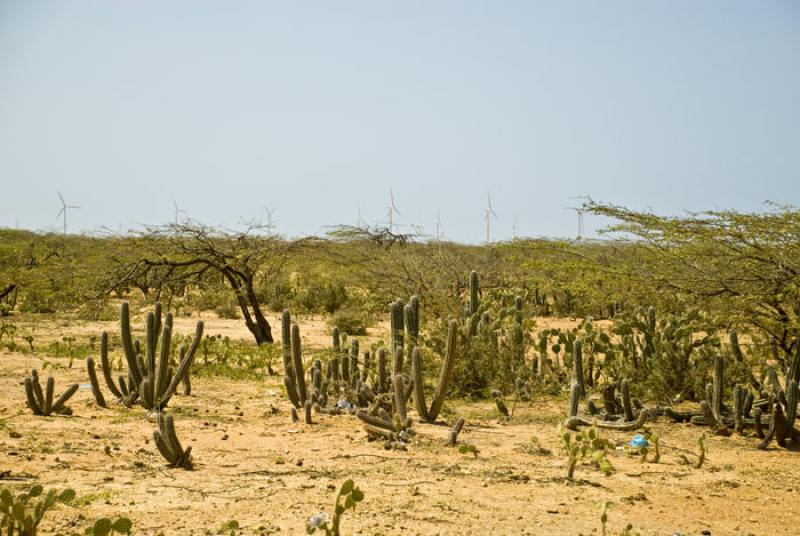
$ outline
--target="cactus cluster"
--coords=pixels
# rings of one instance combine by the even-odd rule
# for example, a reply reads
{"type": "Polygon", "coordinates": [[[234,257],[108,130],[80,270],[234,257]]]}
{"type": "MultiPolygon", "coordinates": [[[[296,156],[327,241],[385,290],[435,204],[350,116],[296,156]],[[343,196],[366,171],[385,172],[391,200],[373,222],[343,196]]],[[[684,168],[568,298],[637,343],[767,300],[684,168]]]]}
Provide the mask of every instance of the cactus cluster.
{"type": "Polygon", "coordinates": [[[34,368],[24,382],[27,403],[34,415],[41,416],[49,416],[53,414],[66,415],[71,415],[73,410],[64,404],[73,396],[78,389],[78,384],[74,384],[67,388],[58,398],[54,399],[54,395],[55,383],[52,377],[48,378],[45,389],[42,389],[37,371],[34,368]]]}
{"type": "Polygon", "coordinates": [[[597,408],[593,400],[589,399],[586,403],[588,416],[579,415],[580,400],[584,398],[581,394],[579,381],[573,380],[570,392],[569,407],[564,425],[567,429],[574,430],[581,426],[591,426],[595,425],[599,428],[621,431],[633,431],[643,426],[653,415],[654,411],[647,408],[637,399],[631,398],[629,386],[627,379],[623,379],[618,383],[609,383],[602,388],[603,405],[602,409],[597,408]]]}
{"type": "MultiPolygon", "coordinates": [[[[121,307],[120,322],[120,332],[123,351],[128,366],[127,377],[121,374],[115,383],[112,368],[108,353],[108,333],[102,332],[100,349],[101,367],[106,385],[119,402],[128,407],[138,401],[142,406],[151,411],[158,411],[165,408],[178,387],[183,381],[185,393],[190,391],[189,379],[191,366],[202,337],[203,329],[203,321],[197,321],[194,337],[189,346],[182,346],[177,349],[177,369],[172,366],[171,344],[173,317],[169,312],[162,321],[161,305],[157,303],[152,311],[147,315],[146,326],[146,338],[144,348],[139,340],[133,340],[131,332],[129,304],[124,302],[121,307]]],[[[106,402],[96,376],[94,359],[90,356],[87,360],[87,368],[95,399],[100,407],[106,407],[106,402]]]]}

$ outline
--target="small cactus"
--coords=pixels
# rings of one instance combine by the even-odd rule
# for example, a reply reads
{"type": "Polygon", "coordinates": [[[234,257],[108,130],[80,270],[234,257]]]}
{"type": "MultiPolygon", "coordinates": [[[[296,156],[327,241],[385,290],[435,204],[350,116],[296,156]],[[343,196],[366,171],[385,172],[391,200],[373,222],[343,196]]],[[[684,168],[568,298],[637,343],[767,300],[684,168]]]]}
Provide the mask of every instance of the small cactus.
{"type": "Polygon", "coordinates": [[[456,422],[448,437],[448,446],[452,447],[456,446],[458,440],[458,436],[462,430],[465,423],[465,421],[463,418],[459,418],[456,422]]]}
{"type": "Polygon", "coordinates": [[[189,470],[193,468],[192,447],[188,447],[184,450],[176,434],[172,415],[168,415],[164,416],[164,413],[158,412],[158,430],[153,432],[153,436],[156,446],[161,454],[168,462],[170,466],[183,468],[189,470]]]}
{"type": "Polygon", "coordinates": [[[36,416],[50,416],[51,414],[72,415],[72,410],[64,404],[73,396],[78,389],[78,384],[73,384],[60,396],[54,401],[54,379],[50,376],[46,383],[45,391],[43,393],[39,380],[38,372],[34,369],[24,381],[27,403],[29,407],[36,416]]]}

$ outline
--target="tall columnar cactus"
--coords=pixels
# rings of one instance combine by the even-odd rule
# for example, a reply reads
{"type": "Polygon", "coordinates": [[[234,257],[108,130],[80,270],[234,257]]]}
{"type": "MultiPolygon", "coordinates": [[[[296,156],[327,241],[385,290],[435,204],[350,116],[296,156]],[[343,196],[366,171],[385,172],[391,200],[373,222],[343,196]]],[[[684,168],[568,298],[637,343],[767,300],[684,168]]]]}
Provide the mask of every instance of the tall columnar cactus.
{"type": "Polygon", "coordinates": [[[128,366],[128,372],[133,384],[126,387],[131,397],[131,391],[136,391],[143,406],[152,411],[163,409],[168,403],[178,386],[188,374],[203,333],[203,321],[197,321],[195,335],[188,348],[178,350],[180,359],[174,373],[170,365],[170,348],[172,329],[172,313],[167,314],[162,327],[161,308],[158,303],[152,312],[148,314],[146,326],[146,343],[144,356],[138,352],[139,348],[134,344],[131,334],[129,306],[124,302],[121,309],[121,333],[122,345],[128,366]],[[159,335],[161,340],[159,345],[159,335]]]}
{"type": "Polygon", "coordinates": [[[479,280],[477,271],[473,270],[470,274],[470,302],[469,311],[471,315],[477,314],[480,306],[479,297],[479,280]]]}
{"type": "Polygon", "coordinates": [[[622,379],[620,383],[620,391],[622,399],[622,403],[625,419],[627,421],[634,421],[634,416],[631,401],[629,386],[627,379],[622,379]]]}
{"type": "Polygon", "coordinates": [[[421,352],[417,346],[412,353],[412,368],[416,407],[422,420],[428,422],[435,422],[443,406],[444,400],[449,384],[457,353],[457,324],[456,320],[451,320],[449,326],[446,350],[439,379],[430,408],[426,404],[424,390],[424,378],[421,352]]]}
{"type": "Polygon", "coordinates": [[[573,344],[573,380],[577,383],[579,390],[579,396],[584,397],[586,396],[584,372],[583,370],[582,345],[580,340],[576,340],[573,344]]]}
{"type": "Polygon", "coordinates": [[[734,387],[734,426],[737,433],[742,434],[743,430],[744,409],[745,397],[745,390],[738,382],[734,387]]]}
{"type": "Polygon", "coordinates": [[[386,349],[380,348],[377,353],[377,378],[376,393],[381,394],[387,392],[388,388],[389,380],[387,365],[387,354],[386,349]]]}
{"type": "Polygon", "coordinates": [[[724,365],[722,355],[716,355],[714,359],[714,372],[712,398],[712,409],[714,416],[718,422],[722,422],[723,413],[722,412],[723,391],[724,385],[724,378],[723,374],[724,370],[724,365]]]}
{"type": "Polygon", "coordinates": [[[404,358],[403,353],[403,349],[404,348],[400,347],[395,349],[393,356],[392,363],[392,377],[402,374],[404,358]]]}
{"type": "Polygon", "coordinates": [[[284,384],[288,397],[295,408],[299,408],[302,404],[297,389],[297,383],[292,354],[292,329],[290,311],[284,310],[282,314],[282,331],[282,351],[285,374],[284,377],[284,384]]]}
{"type": "Polygon", "coordinates": [[[153,436],[156,446],[161,454],[168,462],[170,466],[183,468],[189,470],[193,468],[192,451],[192,447],[188,447],[184,450],[176,434],[172,415],[165,415],[161,411],[158,414],[158,430],[153,432],[153,436]]]}
{"type": "Polygon", "coordinates": [[[393,397],[395,414],[399,417],[401,423],[407,422],[406,400],[405,391],[405,381],[406,377],[403,375],[396,375],[393,379],[393,391],[394,399],[393,397]]]}
{"type": "Polygon", "coordinates": [[[34,369],[24,381],[27,403],[29,407],[36,416],[50,416],[51,414],[72,415],[71,409],[64,404],[73,396],[78,389],[78,384],[74,384],[69,387],[54,402],[54,379],[50,376],[46,383],[46,387],[44,393],[41,387],[37,371],[34,369]]]}
{"type": "Polygon", "coordinates": [[[398,348],[402,349],[404,346],[404,308],[402,300],[394,300],[390,306],[390,318],[391,346],[392,353],[393,355],[398,348]]]}
{"type": "Polygon", "coordinates": [[[293,366],[295,374],[295,379],[297,386],[297,393],[301,404],[305,404],[307,397],[304,366],[302,358],[300,330],[298,323],[293,323],[291,333],[291,343],[293,366]]]}
{"type": "Polygon", "coordinates": [[[282,353],[285,375],[291,377],[294,375],[291,353],[291,315],[289,310],[285,309],[282,313],[281,324],[281,331],[282,353]]]}
{"type": "Polygon", "coordinates": [[[351,342],[350,363],[350,369],[351,383],[355,384],[360,377],[359,370],[359,351],[360,347],[358,338],[353,338],[351,342]]]}
{"type": "Polygon", "coordinates": [[[744,363],[744,356],[739,343],[737,329],[732,329],[729,334],[730,345],[735,359],[736,359],[737,363],[744,363]]]}
{"type": "MultiPolygon", "coordinates": [[[[101,364],[101,368],[106,385],[116,399],[127,407],[131,407],[138,397],[138,391],[130,374],[126,377],[120,374],[117,385],[112,376],[112,365],[109,359],[109,340],[107,332],[103,332],[101,336],[100,352],[101,364]]],[[[92,386],[96,399],[103,397],[99,384],[96,387],[92,381],[92,386]]],[[[87,367],[90,365],[87,360],[87,367]]],[[[138,350],[138,345],[134,348],[138,350]]]]}
{"type": "Polygon", "coordinates": [[[787,401],[787,408],[786,412],[787,424],[789,427],[793,426],[797,414],[798,392],[798,382],[791,378],[787,383],[786,395],[787,401]]]}
{"type": "Polygon", "coordinates": [[[107,406],[106,402],[98,381],[94,359],[91,357],[87,357],[87,369],[93,394],[94,394],[97,405],[102,408],[106,408],[107,406]]]}
{"type": "Polygon", "coordinates": [[[576,417],[578,413],[580,396],[580,387],[576,381],[571,382],[570,395],[568,413],[568,417],[571,418],[576,417]]]}

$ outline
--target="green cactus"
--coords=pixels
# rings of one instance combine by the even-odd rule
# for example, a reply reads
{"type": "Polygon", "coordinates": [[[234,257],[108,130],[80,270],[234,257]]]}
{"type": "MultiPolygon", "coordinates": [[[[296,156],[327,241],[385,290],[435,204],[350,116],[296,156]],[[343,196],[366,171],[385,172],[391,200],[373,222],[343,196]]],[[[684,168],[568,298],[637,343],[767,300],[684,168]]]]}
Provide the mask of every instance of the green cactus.
{"type": "Polygon", "coordinates": [[[576,340],[572,345],[573,353],[573,380],[577,383],[579,390],[579,396],[586,397],[585,380],[583,368],[582,349],[582,345],[580,341],[576,340]]]}
{"type": "Polygon", "coordinates": [[[44,491],[42,485],[35,485],[26,493],[21,493],[15,497],[9,489],[4,488],[0,489],[0,531],[9,536],[37,536],[38,528],[46,512],[55,506],[56,502],[69,503],[76,497],[73,489],[66,489],[60,492],[52,489],[43,495],[44,491]],[[38,502],[34,502],[38,497],[38,502]]]}
{"type": "Polygon", "coordinates": [[[456,446],[458,440],[458,436],[463,428],[465,422],[464,418],[459,418],[456,422],[448,437],[448,446],[452,447],[456,446]]]}
{"type": "Polygon", "coordinates": [[[577,382],[573,381],[571,384],[568,414],[568,417],[572,418],[577,416],[578,412],[580,396],[580,388],[577,382]]]}
{"type": "Polygon", "coordinates": [[[293,367],[297,389],[298,398],[301,404],[305,404],[307,396],[305,377],[305,371],[302,357],[301,346],[301,341],[299,325],[293,322],[291,329],[291,344],[293,367]]]}
{"type": "Polygon", "coordinates": [[[53,414],[68,415],[72,415],[72,410],[65,404],[75,393],[78,389],[78,384],[73,384],[59,396],[54,402],[54,379],[50,376],[46,383],[46,388],[43,393],[37,371],[34,369],[24,380],[27,404],[35,416],[49,416],[53,414]]]}
{"type": "Polygon", "coordinates": [[[192,447],[188,447],[184,450],[177,436],[172,415],[166,415],[162,412],[158,412],[158,430],[153,433],[154,441],[158,450],[172,467],[178,467],[189,470],[193,469],[192,447]]]}
{"type": "Polygon", "coordinates": [[[391,348],[393,355],[399,347],[401,350],[404,346],[404,308],[402,300],[395,300],[390,305],[390,320],[391,342],[391,348]]]}
{"type": "Polygon", "coordinates": [[[730,345],[735,358],[738,363],[744,363],[744,356],[739,343],[737,330],[732,329],[729,334],[730,345]]]}
{"type": "Polygon", "coordinates": [[[304,410],[305,424],[309,425],[314,424],[312,420],[312,402],[308,399],[304,404],[304,410]]]}
{"type": "MultiPolygon", "coordinates": [[[[127,385],[121,377],[118,390],[130,404],[138,397],[142,405],[149,410],[156,411],[163,409],[175,393],[176,389],[189,373],[196,352],[202,338],[204,324],[201,320],[197,322],[194,336],[188,348],[178,350],[179,359],[177,368],[174,373],[170,365],[170,350],[173,320],[171,312],[167,314],[162,327],[161,306],[157,303],[153,311],[147,315],[145,356],[140,353],[140,345],[133,342],[131,335],[129,306],[127,302],[121,306],[121,340],[128,367],[129,381],[127,385]]],[[[103,360],[104,376],[110,389],[113,382],[107,382],[110,378],[110,368],[106,370],[107,359],[103,360]]]]}
{"type": "Polygon", "coordinates": [[[94,359],[91,357],[87,357],[87,369],[92,389],[97,405],[102,408],[107,408],[107,405],[99,384],[96,372],[94,359]]]}
{"type": "MultiPolygon", "coordinates": [[[[108,357],[109,340],[107,332],[103,332],[101,336],[100,355],[101,353],[101,368],[106,385],[119,402],[128,407],[132,405],[138,396],[137,390],[128,390],[128,385],[133,385],[133,380],[129,375],[127,384],[124,377],[119,377],[119,387],[115,382],[112,376],[112,366],[108,357]]],[[[98,384],[98,392],[100,391],[98,384]]],[[[102,393],[99,394],[102,398],[102,393]]]]}
{"type": "Polygon", "coordinates": [[[458,325],[455,320],[451,320],[448,327],[448,333],[445,353],[439,380],[429,409],[426,404],[424,390],[424,378],[421,352],[415,347],[412,357],[412,370],[416,405],[420,418],[426,422],[435,422],[443,406],[457,354],[457,345],[458,325]]]}
{"type": "Polygon", "coordinates": [[[629,422],[634,420],[634,416],[633,411],[631,404],[631,400],[629,386],[627,379],[622,379],[620,383],[620,391],[625,420],[629,422]]]}
{"type": "Polygon", "coordinates": [[[376,393],[381,394],[387,392],[389,382],[388,378],[387,359],[387,354],[386,349],[382,348],[378,350],[377,357],[377,378],[376,393]]]}
{"type": "Polygon", "coordinates": [[[724,365],[722,355],[716,355],[714,359],[714,372],[712,392],[712,410],[716,420],[721,423],[723,415],[722,410],[724,379],[724,365]]]}
{"type": "Polygon", "coordinates": [[[477,271],[473,270],[470,274],[470,299],[469,310],[471,316],[477,314],[480,306],[479,297],[479,280],[477,271]]]}
{"type": "Polygon", "coordinates": [[[739,384],[734,385],[734,426],[737,433],[742,434],[743,430],[744,409],[745,395],[745,389],[739,384]]]}

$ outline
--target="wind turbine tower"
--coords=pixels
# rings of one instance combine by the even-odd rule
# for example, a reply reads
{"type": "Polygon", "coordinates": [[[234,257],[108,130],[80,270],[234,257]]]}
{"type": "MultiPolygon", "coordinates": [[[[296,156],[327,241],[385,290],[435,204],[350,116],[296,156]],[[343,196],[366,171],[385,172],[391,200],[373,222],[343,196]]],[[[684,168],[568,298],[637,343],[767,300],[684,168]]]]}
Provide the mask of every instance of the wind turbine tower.
{"type": "Polygon", "coordinates": [[[275,223],[273,219],[273,215],[277,209],[272,207],[272,209],[265,207],[265,210],[267,214],[267,221],[266,228],[269,235],[273,235],[273,230],[275,227],[275,223]]]}
{"type": "Polygon", "coordinates": [[[60,192],[57,192],[61,202],[62,206],[56,217],[63,216],[63,232],[65,236],[67,233],[67,209],[79,209],[83,207],[78,206],[68,205],[60,192]]]}
{"type": "Polygon", "coordinates": [[[486,225],[486,242],[487,244],[491,242],[490,235],[490,223],[492,218],[497,219],[497,216],[492,207],[491,201],[490,194],[487,193],[487,206],[484,217],[486,225]]]}
{"type": "Polygon", "coordinates": [[[176,226],[179,224],[180,214],[185,212],[184,210],[180,209],[174,197],[173,196],[172,201],[174,208],[174,223],[176,226]]]}
{"type": "Polygon", "coordinates": [[[390,233],[394,233],[394,222],[393,217],[395,213],[399,216],[403,215],[399,211],[396,206],[394,198],[392,189],[390,187],[390,204],[388,208],[387,207],[388,213],[388,225],[390,233]]]}

